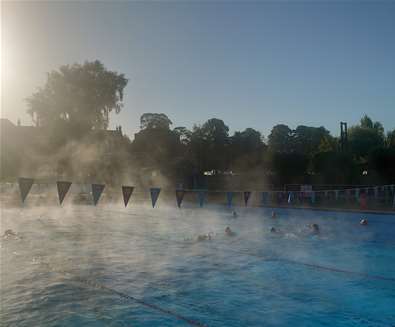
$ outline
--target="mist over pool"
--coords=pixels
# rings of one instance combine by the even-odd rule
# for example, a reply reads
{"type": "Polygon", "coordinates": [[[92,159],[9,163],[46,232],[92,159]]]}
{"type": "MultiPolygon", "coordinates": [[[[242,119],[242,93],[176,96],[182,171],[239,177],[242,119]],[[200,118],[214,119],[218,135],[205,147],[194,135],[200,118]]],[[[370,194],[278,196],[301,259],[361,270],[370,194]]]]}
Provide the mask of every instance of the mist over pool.
{"type": "Polygon", "coordinates": [[[163,205],[155,209],[139,206],[123,209],[118,206],[104,205],[98,207],[82,206],[19,208],[2,209],[1,222],[1,235],[10,228],[18,237],[1,238],[1,321],[4,326],[185,326],[192,325],[225,326],[391,326],[395,324],[394,304],[395,292],[395,227],[393,215],[363,215],[370,221],[368,226],[359,225],[361,214],[298,210],[276,210],[277,218],[271,218],[271,209],[253,208],[236,208],[238,215],[235,219],[230,210],[215,206],[177,209],[163,205]],[[309,235],[305,226],[313,222],[320,226],[320,235],[309,235]],[[196,241],[197,236],[210,233],[212,239],[200,242],[196,241]],[[228,226],[237,234],[232,237],[226,236],[224,230],[228,226]],[[278,233],[269,232],[273,226],[278,233]]]}

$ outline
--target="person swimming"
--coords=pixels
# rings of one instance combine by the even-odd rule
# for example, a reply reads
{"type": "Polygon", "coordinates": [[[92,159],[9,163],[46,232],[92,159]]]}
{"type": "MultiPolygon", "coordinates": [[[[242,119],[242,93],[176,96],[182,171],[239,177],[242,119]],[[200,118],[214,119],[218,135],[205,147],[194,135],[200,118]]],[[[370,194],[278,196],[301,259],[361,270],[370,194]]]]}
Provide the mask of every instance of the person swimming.
{"type": "Polygon", "coordinates": [[[364,218],[360,220],[360,225],[366,225],[364,226],[368,225],[368,220],[365,218],[364,218]]]}
{"type": "Polygon", "coordinates": [[[225,229],[225,234],[228,236],[234,236],[236,235],[235,231],[234,233],[228,225],[225,229]]]}
{"type": "Polygon", "coordinates": [[[313,234],[319,234],[320,232],[319,225],[314,223],[312,224],[309,225],[309,226],[313,234]]]}
{"type": "Polygon", "coordinates": [[[207,233],[207,234],[198,235],[197,240],[198,241],[202,241],[211,240],[212,238],[211,233],[207,233]]]}
{"type": "Polygon", "coordinates": [[[4,239],[20,239],[21,237],[11,229],[7,229],[9,230],[6,230],[3,236],[4,239]]]}
{"type": "Polygon", "coordinates": [[[277,233],[277,231],[275,227],[271,227],[270,230],[271,233],[277,233]]]}
{"type": "Polygon", "coordinates": [[[237,218],[238,216],[237,212],[234,210],[233,210],[232,214],[233,218],[237,218]]]}

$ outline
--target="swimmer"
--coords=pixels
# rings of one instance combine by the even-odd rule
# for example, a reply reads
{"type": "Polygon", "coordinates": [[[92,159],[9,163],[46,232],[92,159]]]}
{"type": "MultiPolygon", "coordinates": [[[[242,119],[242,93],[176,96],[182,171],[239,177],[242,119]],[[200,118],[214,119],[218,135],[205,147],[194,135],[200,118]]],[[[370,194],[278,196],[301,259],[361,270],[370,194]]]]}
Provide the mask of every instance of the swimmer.
{"type": "Polygon", "coordinates": [[[231,230],[229,226],[228,225],[225,229],[225,234],[228,236],[234,236],[237,234],[231,230]]]}
{"type": "Polygon", "coordinates": [[[309,226],[312,231],[313,234],[319,234],[320,232],[318,224],[313,223],[315,224],[310,224],[309,226]]]}
{"type": "Polygon", "coordinates": [[[202,241],[211,240],[211,235],[209,232],[208,234],[198,235],[197,240],[198,241],[202,241]]]}
{"type": "Polygon", "coordinates": [[[7,229],[9,230],[6,230],[3,236],[4,239],[20,239],[20,236],[16,235],[18,234],[16,233],[11,229],[7,229]]]}
{"type": "Polygon", "coordinates": [[[238,216],[237,212],[234,210],[233,210],[232,214],[233,218],[237,218],[238,216]]]}
{"type": "Polygon", "coordinates": [[[271,216],[271,218],[276,218],[276,212],[274,211],[272,211],[271,216]]]}
{"type": "Polygon", "coordinates": [[[277,233],[277,231],[275,227],[271,227],[270,232],[273,233],[277,233]]]}
{"type": "Polygon", "coordinates": [[[364,226],[368,225],[368,220],[365,218],[364,218],[360,220],[360,225],[366,225],[364,226]]]}

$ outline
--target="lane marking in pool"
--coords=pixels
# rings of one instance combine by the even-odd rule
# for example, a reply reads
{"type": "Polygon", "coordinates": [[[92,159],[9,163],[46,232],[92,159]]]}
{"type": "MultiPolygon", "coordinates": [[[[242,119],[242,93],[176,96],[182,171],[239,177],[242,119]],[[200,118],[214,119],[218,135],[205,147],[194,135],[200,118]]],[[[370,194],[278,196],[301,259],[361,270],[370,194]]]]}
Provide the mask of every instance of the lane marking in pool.
{"type": "Polygon", "coordinates": [[[118,291],[107,286],[101,284],[93,280],[87,279],[88,278],[77,277],[70,273],[66,271],[62,271],[54,268],[48,263],[42,262],[41,264],[47,267],[51,271],[62,275],[66,277],[68,276],[82,284],[109,292],[116,295],[122,299],[134,302],[151,309],[165,314],[173,317],[177,319],[186,323],[191,326],[202,327],[207,327],[207,325],[202,323],[198,321],[184,316],[172,310],[163,308],[160,306],[137,298],[122,292],[118,291]]]}
{"type": "Polygon", "coordinates": [[[155,304],[139,299],[119,291],[98,283],[92,280],[76,277],[75,279],[81,283],[90,286],[107,291],[114,294],[119,296],[121,298],[135,302],[144,306],[160,312],[172,316],[181,321],[183,321],[192,326],[203,327],[207,327],[207,325],[195,320],[186,317],[179,314],[174,311],[167,309],[165,309],[155,304]]]}
{"type": "Polygon", "coordinates": [[[262,259],[265,261],[275,261],[284,262],[297,265],[300,265],[312,268],[334,272],[336,272],[350,275],[354,275],[364,277],[368,279],[388,281],[395,282],[395,277],[388,277],[377,275],[373,275],[361,272],[352,271],[339,268],[324,266],[316,264],[308,263],[289,259],[285,258],[274,257],[270,257],[253,253],[246,251],[240,251],[227,248],[222,248],[217,246],[216,249],[223,250],[232,252],[243,255],[251,256],[262,259]]]}

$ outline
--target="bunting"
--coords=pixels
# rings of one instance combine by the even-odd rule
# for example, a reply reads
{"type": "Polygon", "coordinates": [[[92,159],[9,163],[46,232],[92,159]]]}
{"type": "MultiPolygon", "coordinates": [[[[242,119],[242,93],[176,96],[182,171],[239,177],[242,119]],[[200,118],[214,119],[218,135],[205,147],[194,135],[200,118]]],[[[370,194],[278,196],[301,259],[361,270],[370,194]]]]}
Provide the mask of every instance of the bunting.
{"type": "MultiPolygon", "coordinates": [[[[305,203],[307,201],[314,204],[323,197],[331,200],[335,199],[350,202],[358,203],[363,208],[367,208],[369,202],[373,197],[377,200],[381,197],[385,199],[385,203],[391,206],[391,199],[395,208],[395,184],[387,184],[389,185],[374,186],[358,188],[336,189],[317,191],[309,190],[311,191],[261,191],[260,205],[264,206],[268,204],[272,201],[282,204],[286,203],[291,204],[305,203]]],[[[26,178],[20,177],[18,180],[19,189],[22,203],[24,203],[34,183],[38,185],[37,191],[44,191],[48,185],[47,183],[39,183],[32,178],[26,178]]],[[[59,204],[62,205],[73,183],[68,181],[56,181],[59,204]]],[[[226,200],[227,206],[231,208],[233,205],[233,200],[236,193],[242,193],[244,203],[247,207],[252,194],[251,191],[236,192],[234,191],[226,191],[226,200]]],[[[94,205],[97,205],[105,188],[105,184],[90,184],[94,205]]],[[[122,185],[122,193],[125,207],[127,207],[135,188],[131,186],[122,185]]],[[[199,206],[203,207],[207,198],[208,190],[204,189],[195,189],[199,206]]],[[[179,209],[181,207],[184,197],[188,190],[183,189],[181,184],[176,190],[176,202],[179,209]]],[[[155,207],[162,188],[150,188],[152,207],[155,207]]],[[[89,184],[81,184],[81,192],[89,192],[89,184]]],[[[224,193],[223,191],[214,190],[213,192],[219,192],[224,193]]],[[[1,183],[0,187],[5,187],[1,183]]]]}
{"type": "Polygon", "coordinates": [[[245,191],[244,194],[244,202],[246,207],[248,205],[248,201],[250,197],[251,193],[250,191],[245,191]]]}
{"type": "Polygon", "coordinates": [[[62,205],[64,199],[70,188],[72,184],[71,182],[65,181],[58,181],[56,182],[57,186],[58,196],[59,200],[59,204],[62,205]]]}
{"type": "Polygon", "coordinates": [[[127,205],[132,194],[134,190],[134,187],[130,186],[122,186],[122,191],[124,203],[125,207],[127,207],[127,205]]]}
{"type": "Polygon", "coordinates": [[[227,203],[228,207],[232,207],[233,201],[234,192],[228,192],[226,193],[227,199],[227,203]]]}
{"type": "Polygon", "coordinates": [[[30,178],[19,178],[18,181],[21,197],[22,202],[23,204],[34,182],[34,179],[30,178]]]}
{"type": "Polygon", "coordinates": [[[178,208],[180,208],[185,194],[185,191],[183,189],[180,189],[176,190],[176,199],[178,208]]]}
{"type": "Polygon", "coordinates": [[[105,187],[105,185],[103,184],[93,184],[91,185],[92,191],[93,201],[95,206],[96,206],[105,187]]]}
{"type": "Polygon", "coordinates": [[[159,194],[161,190],[160,188],[150,188],[150,193],[151,197],[152,207],[154,208],[156,203],[159,196],[159,194]]]}

